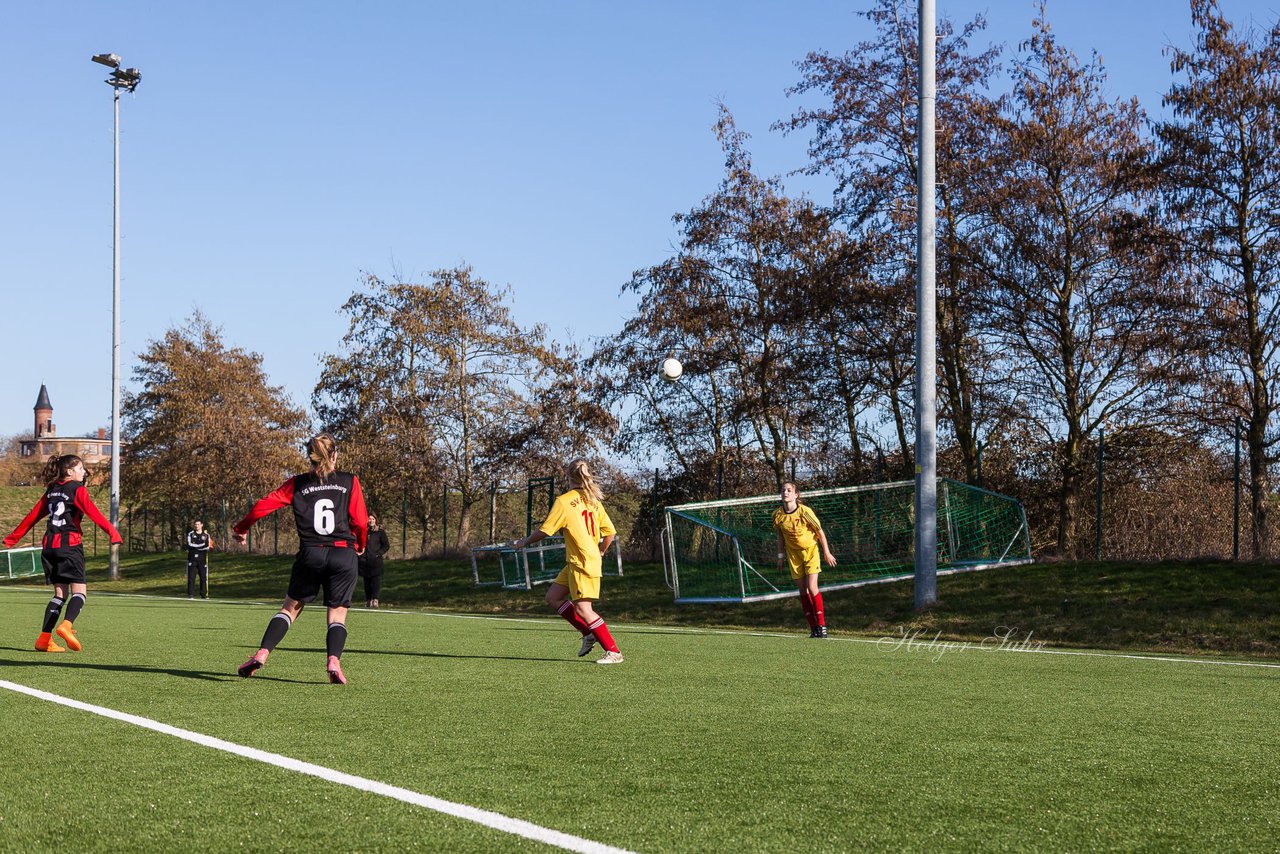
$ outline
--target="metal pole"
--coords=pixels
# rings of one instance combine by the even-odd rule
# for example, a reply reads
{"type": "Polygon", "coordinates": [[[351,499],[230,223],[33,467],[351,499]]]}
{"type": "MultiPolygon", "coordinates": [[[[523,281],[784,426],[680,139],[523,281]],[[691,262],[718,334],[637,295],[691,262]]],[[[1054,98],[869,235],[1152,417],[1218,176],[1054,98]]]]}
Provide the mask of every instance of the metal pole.
{"type": "Polygon", "coordinates": [[[1234,477],[1234,505],[1233,528],[1233,560],[1239,560],[1239,540],[1241,485],[1241,444],[1242,422],[1241,417],[1237,415],[1235,419],[1234,477]]]}
{"type": "Polygon", "coordinates": [[[917,420],[915,486],[915,606],[919,611],[937,603],[937,561],[936,402],[936,283],[935,116],[936,96],[935,63],[936,13],[934,0],[919,0],[919,100],[918,146],[919,154],[917,262],[918,269],[916,347],[916,416],[917,420]]]}
{"type": "Polygon", "coordinates": [[[497,481],[491,481],[490,496],[490,529],[489,542],[494,543],[496,535],[496,497],[497,481]]]}
{"type": "MultiPolygon", "coordinates": [[[[113,87],[113,301],[111,421],[112,434],[111,449],[109,514],[112,526],[118,529],[120,500],[120,456],[121,452],[120,421],[120,383],[121,361],[120,330],[120,192],[119,153],[119,111],[120,89],[113,87]]],[[[119,545],[111,545],[109,549],[109,579],[115,581],[120,579],[119,545]]]]}
{"type": "Polygon", "coordinates": [[[1095,560],[1101,560],[1102,542],[1103,486],[1103,469],[1105,453],[1105,429],[1100,427],[1097,466],[1097,479],[1095,549],[1095,560]]]}
{"type": "Polygon", "coordinates": [[[447,537],[448,515],[448,487],[446,483],[443,488],[442,507],[442,556],[447,554],[447,537]]]}
{"type": "Polygon", "coordinates": [[[653,485],[652,502],[652,510],[654,535],[651,539],[650,561],[656,560],[656,552],[659,536],[658,492],[659,486],[659,470],[655,468],[653,485]]]}
{"type": "Polygon", "coordinates": [[[526,525],[526,531],[525,536],[528,536],[532,530],[533,508],[533,494],[534,484],[531,479],[527,485],[527,502],[526,525]]]}
{"type": "Polygon", "coordinates": [[[402,515],[401,519],[402,525],[402,559],[407,559],[407,486],[402,489],[402,515]]]}
{"type": "Polygon", "coordinates": [[[977,444],[976,467],[976,484],[979,488],[983,487],[982,457],[985,443],[980,440],[977,444]]]}

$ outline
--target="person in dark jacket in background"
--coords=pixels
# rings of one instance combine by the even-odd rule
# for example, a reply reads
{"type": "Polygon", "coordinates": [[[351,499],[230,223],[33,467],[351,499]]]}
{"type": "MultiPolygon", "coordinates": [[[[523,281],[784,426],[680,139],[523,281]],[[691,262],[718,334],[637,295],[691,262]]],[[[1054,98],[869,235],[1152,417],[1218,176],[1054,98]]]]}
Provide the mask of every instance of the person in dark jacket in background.
{"type": "Polygon", "coordinates": [[[365,551],[359,561],[359,574],[363,579],[367,607],[378,608],[383,570],[383,556],[390,550],[390,544],[385,530],[379,525],[376,514],[369,514],[368,543],[365,551]]]}

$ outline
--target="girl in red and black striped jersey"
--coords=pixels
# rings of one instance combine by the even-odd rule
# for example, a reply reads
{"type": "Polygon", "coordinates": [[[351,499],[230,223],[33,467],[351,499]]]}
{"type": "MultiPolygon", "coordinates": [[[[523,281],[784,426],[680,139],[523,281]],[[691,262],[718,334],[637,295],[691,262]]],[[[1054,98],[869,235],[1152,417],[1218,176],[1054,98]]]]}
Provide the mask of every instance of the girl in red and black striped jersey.
{"type": "Polygon", "coordinates": [[[54,586],[54,596],[48,604],[35,650],[45,652],[64,652],[65,648],[52,639],[55,632],[75,652],[83,648],[73,626],[86,602],[87,589],[81,527],[82,518],[86,515],[109,535],[111,544],[123,543],[120,534],[96,507],[85,486],[86,472],[82,459],[75,455],[50,456],[41,476],[47,485],[46,492],[4,542],[5,548],[12,548],[41,517],[49,516],[41,554],[46,581],[54,586]],[[66,617],[57,624],[65,601],[66,617]]]}
{"type": "Polygon", "coordinates": [[[326,643],[328,677],[333,684],[347,684],[340,662],[347,636],[345,621],[357,579],[357,562],[366,545],[368,516],[360,482],[354,474],[336,470],[337,450],[333,437],[322,433],[309,440],[307,449],[312,471],[295,476],[258,502],[233,528],[235,539],[242,544],[254,522],[287,505],[293,510],[300,543],[283,606],[268,624],[258,651],[237,669],[240,676],[249,677],[264,664],[303,609],[323,589],[328,616],[326,643]]]}

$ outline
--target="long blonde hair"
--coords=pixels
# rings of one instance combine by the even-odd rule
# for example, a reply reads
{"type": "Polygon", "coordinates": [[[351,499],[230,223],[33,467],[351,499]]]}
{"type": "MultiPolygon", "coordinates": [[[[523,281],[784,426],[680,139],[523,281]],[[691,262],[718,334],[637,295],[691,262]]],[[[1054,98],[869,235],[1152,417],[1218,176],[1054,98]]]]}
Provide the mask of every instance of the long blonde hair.
{"type": "Polygon", "coordinates": [[[565,474],[571,485],[580,490],[591,503],[600,503],[604,496],[602,490],[595,480],[585,460],[578,457],[565,466],[565,474]]]}
{"type": "Polygon", "coordinates": [[[312,466],[312,471],[322,481],[330,474],[334,473],[336,466],[336,442],[329,433],[320,433],[310,439],[307,445],[308,457],[312,466]]]}

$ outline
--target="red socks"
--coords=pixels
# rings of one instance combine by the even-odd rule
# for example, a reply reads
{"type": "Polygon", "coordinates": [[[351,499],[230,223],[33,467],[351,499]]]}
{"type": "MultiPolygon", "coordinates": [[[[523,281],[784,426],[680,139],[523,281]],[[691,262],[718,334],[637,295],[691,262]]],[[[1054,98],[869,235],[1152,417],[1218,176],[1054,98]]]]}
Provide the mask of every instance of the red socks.
{"type": "Polygon", "coordinates": [[[804,589],[800,591],[800,601],[810,628],[817,628],[825,625],[825,620],[822,597],[821,593],[810,594],[809,590],[804,589]]]}
{"type": "Polygon", "coordinates": [[[600,643],[605,650],[611,652],[620,652],[608,629],[603,618],[598,618],[589,627],[589,629],[600,643]]]}
{"type": "Polygon", "coordinates": [[[578,616],[571,601],[566,600],[557,610],[559,615],[568,622],[584,636],[591,630],[583,619],[578,616]]]}
{"type": "Polygon", "coordinates": [[[811,629],[817,628],[817,624],[814,619],[813,604],[808,590],[800,590],[800,601],[807,621],[811,629]]]}
{"type": "Polygon", "coordinates": [[[583,635],[592,634],[606,651],[615,652],[619,651],[603,619],[598,617],[594,622],[589,625],[578,616],[571,601],[565,601],[557,610],[558,614],[568,622],[583,635]]]}

